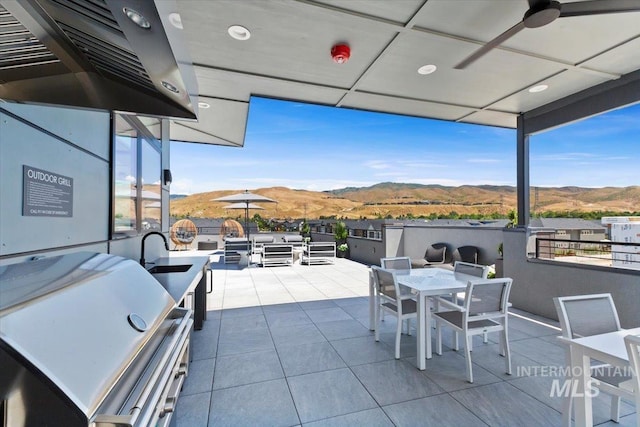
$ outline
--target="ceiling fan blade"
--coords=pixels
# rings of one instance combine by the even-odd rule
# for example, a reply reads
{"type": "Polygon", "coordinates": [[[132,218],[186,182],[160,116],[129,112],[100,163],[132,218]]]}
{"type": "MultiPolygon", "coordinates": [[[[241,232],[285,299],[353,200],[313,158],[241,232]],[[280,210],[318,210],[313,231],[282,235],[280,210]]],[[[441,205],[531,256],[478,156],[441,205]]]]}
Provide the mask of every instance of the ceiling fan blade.
{"type": "Polygon", "coordinates": [[[560,17],[584,16],[589,15],[630,12],[640,12],[640,0],[591,0],[589,1],[566,3],[562,3],[560,17]]]}
{"type": "Polygon", "coordinates": [[[477,50],[454,67],[456,69],[463,69],[493,49],[525,28],[525,24],[521,21],[492,40],[487,43],[483,46],[477,50]]]}

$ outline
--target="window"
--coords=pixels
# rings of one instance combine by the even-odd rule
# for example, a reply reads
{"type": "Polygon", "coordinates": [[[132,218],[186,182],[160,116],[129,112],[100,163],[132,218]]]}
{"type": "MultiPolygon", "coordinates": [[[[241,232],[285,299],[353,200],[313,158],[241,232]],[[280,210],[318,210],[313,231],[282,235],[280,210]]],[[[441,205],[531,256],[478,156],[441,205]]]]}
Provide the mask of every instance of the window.
{"type": "Polygon", "coordinates": [[[113,232],[114,236],[135,235],[142,231],[152,229],[161,230],[161,196],[162,192],[161,173],[161,154],[160,141],[151,134],[140,121],[134,117],[119,115],[115,115],[113,178],[113,232]]]}

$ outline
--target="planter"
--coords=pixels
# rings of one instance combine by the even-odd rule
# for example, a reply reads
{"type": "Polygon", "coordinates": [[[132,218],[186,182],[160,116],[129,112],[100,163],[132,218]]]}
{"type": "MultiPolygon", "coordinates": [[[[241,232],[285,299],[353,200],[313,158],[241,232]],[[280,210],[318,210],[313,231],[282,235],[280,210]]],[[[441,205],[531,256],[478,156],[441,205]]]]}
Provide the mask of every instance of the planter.
{"type": "Polygon", "coordinates": [[[339,258],[348,258],[347,251],[337,251],[336,253],[336,257],[339,258]]]}

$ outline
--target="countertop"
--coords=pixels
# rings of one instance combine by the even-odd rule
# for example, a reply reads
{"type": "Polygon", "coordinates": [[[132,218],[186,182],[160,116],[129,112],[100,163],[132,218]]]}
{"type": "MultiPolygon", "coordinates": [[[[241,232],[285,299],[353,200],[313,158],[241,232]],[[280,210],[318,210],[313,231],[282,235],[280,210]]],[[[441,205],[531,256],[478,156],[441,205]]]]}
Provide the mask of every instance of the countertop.
{"type": "Polygon", "coordinates": [[[183,257],[162,257],[146,265],[146,269],[148,270],[156,266],[192,264],[191,268],[184,272],[160,273],[152,274],[157,281],[167,290],[174,300],[178,303],[183,299],[188,292],[193,292],[195,288],[198,284],[203,274],[203,268],[209,261],[209,257],[205,256],[185,256],[183,257]]]}

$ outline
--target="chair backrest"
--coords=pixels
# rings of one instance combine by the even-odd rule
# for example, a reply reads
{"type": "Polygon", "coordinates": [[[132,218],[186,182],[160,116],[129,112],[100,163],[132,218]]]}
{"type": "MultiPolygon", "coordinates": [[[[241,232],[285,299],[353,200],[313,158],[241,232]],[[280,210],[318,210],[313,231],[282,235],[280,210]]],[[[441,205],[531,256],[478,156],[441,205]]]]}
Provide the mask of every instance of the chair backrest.
{"type": "MultiPolygon", "coordinates": [[[[640,336],[626,335],[624,339],[627,351],[633,379],[633,388],[637,393],[640,388],[640,336]]],[[[640,409],[636,408],[637,413],[640,409]]]]}
{"type": "Polygon", "coordinates": [[[256,235],[252,237],[253,243],[255,245],[257,245],[267,243],[272,243],[276,242],[274,236],[270,235],[256,235]]]}
{"type": "Polygon", "coordinates": [[[477,264],[464,262],[460,261],[456,261],[454,265],[454,273],[460,273],[465,274],[481,278],[486,279],[489,271],[489,267],[477,264]]]}
{"type": "Polygon", "coordinates": [[[574,296],[560,297],[553,298],[564,337],[569,338],[583,337],[620,330],[620,323],[616,309],[611,294],[598,294],[574,296]]]}
{"type": "Polygon", "coordinates": [[[372,271],[374,280],[374,284],[379,293],[384,296],[391,299],[397,300],[400,294],[399,287],[393,270],[389,270],[381,268],[376,266],[371,266],[372,271]]]}
{"type": "Polygon", "coordinates": [[[283,241],[288,243],[295,242],[302,242],[303,240],[303,236],[301,235],[286,235],[282,237],[283,241]]]}
{"type": "Polygon", "coordinates": [[[477,264],[478,262],[479,249],[475,246],[462,246],[457,248],[454,252],[452,257],[454,261],[460,261],[473,264],[477,264]]]}
{"type": "Polygon", "coordinates": [[[411,261],[409,257],[389,257],[380,259],[382,269],[405,270],[411,270],[411,261]]]}
{"type": "Polygon", "coordinates": [[[446,252],[447,248],[446,244],[442,243],[436,243],[429,246],[426,251],[425,256],[424,255],[425,260],[431,263],[444,263],[446,259],[446,252]]]}
{"type": "Polygon", "coordinates": [[[508,278],[500,278],[498,279],[487,279],[473,280],[469,281],[466,289],[465,302],[464,306],[467,314],[473,316],[483,314],[507,314],[508,300],[512,283],[512,279],[508,278]]]}

